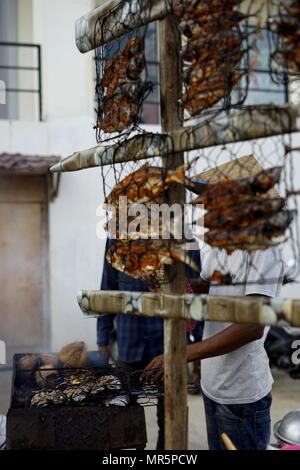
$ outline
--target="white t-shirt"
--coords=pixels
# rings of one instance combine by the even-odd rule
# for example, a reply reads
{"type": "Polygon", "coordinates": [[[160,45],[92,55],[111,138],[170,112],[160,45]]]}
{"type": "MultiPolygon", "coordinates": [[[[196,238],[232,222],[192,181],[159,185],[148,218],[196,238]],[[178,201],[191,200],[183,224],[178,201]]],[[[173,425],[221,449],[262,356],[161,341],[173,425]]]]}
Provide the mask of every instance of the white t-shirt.
{"type": "MultiPolygon", "coordinates": [[[[269,365],[269,361],[264,346],[264,342],[270,327],[265,327],[264,334],[262,338],[247,344],[234,351],[223,355],[201,360],[201,385],[204,394],[215,402],[222,404],[236,404],[251,403],[259,400],[265,396],[271,391],[273,380],[269,365]]],[[[209,295],[232,296],[243,296],[251,294],[259,294],[271,297],[278,296],[281,288],[284,272],[284,266],[280,251],[276,246],[264,251],[259,250],[248,253],[238,250],[228,256],[224,250],[212,249],[205,262],[200,276],[207,281],[215,270],[231,273],[233,283],[238,285],[218,286],[210,286],[209,295]]],[[[211,337],[227,328],[233,323],[205,321],[203,339],[211,337]]]]}

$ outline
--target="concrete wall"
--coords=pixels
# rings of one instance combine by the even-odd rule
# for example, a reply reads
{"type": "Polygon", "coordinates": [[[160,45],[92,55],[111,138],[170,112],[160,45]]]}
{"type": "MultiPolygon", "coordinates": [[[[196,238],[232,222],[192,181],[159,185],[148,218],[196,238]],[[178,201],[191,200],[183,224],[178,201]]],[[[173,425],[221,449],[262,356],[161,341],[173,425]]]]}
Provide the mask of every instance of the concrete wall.
{"type": "MultiPolygon", "coordinates": [[[[42,63],[44,122],[33,122],[32,103],[24,96],[20,103],[21,112],[19,121],[0,120],[0,152],[19,152],[24,154],[53,155],[65,156],[78,149],[96,145],[93,128],[93,101],[94,93],[93,70],[93,54],[81,55],[75,46],[74,25],[76,19],[94,7],[94,1],[90,0],[20,0],[18,7],[18,40],[42,44],[42,63]]],[[[53,350],[60,348],[64,343],[78,339],[86,340],[91,348],[95,346],[95,320],[84,321],[76,301],[76,293],[81,288],[95,288],[99,287],[102,243],[96,239],[96,217],[95,213],[101,191],[99,172],[97,170],[75,175],[63,175],[61,179],[59,198],[51,204],[49,213],[50,229],[51,341],[53,350]]]]}
{"type": "MultiPolygon", "coordinates": [[[[44,122],[32,122],[28,103],[22,107],[22,121],[0,121],[0,152],[20,152],[25,154],[54,155],[66,156],[77,150],[91,147],[96,144],[93,128],[93,95],[94,91],[92,53],[81,55],[75,47],[74,34],[74,20],[102,2],[89,0],[26,0],[27,10],[21,0],[25,20],[19,30],[19,40],[41,43],[42,49],[44,122]]],[[[103,192],[101,170],[92,169],[77,173],[62,174],[58,197],[50,206],[50,263],[51,337],[52,349],[58,349],[64,344],[77,339],[86,341],[91,349],[96,347],[95,319],[84,320],[76,302],[76,294],[79,289],[97,289],[100,282],[104,243],[96,238],[96,227],[98,220],[96,213],[97,206],[103,201],[103,192]]],[[[283,290],[284,295],[299,296],[297,284],[283,290]]],[[[238,148],[238,157],[250,151],[246,145],[238,148]]],[[[300,161],[295,160],[296,176],[300,175],[300,161]]],[[[199,171],[203,169],[200,162],[199,171]]]]}

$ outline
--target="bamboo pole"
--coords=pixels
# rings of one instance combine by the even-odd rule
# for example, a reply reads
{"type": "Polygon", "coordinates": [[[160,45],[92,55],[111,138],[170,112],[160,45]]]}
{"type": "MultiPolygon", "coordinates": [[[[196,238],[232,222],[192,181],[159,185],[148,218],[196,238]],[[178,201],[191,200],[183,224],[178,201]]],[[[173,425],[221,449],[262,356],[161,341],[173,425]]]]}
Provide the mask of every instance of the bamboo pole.
{"type": "Polygon", "coordinates": [[[256,296],[235,297],[231,296],[211,296],[195,294],[187,294],[179,295],[160,293],[149,293],[121,291],[80,291],[77,298],[80,307],[85,317],[101,317],[109,312],[117,314],[134,314],[149,317],[174,318],[187,320],[191,319],[199,321],[218,321],[238,323],[254,323],[264,325],[281,325],[285,322],[294,327],[300,327],[300,299],[280,298],[271,298],[256,296]]]}
{"type": "Polygon", "coordinates": [[[75,171],[88,168],[109,165],[133,160],[137,160],[146,158],[150,158],[164,154],[168,154],[168,151],[171,147],[168,136],[162,134],[144,133],[135,136],[122,143],[117,143],[110,146],[98,146],[85,150],[76,152],[62,160],[50,168],[51,173],[62,172],[75,171]]]}
{"type": "Polygon", "coordinates": [[[300,108],[293,106],[284,106],[269,108],[262,106],[255,106],[240,110],[230,115],[229,119],[201,124],[195,126],[181,127],[162,134],[147,133],[136,135],[122,143],[109,146],[99,146],[74,153],[50,168],[50,172],[59,172],[72,171],[130,161],[152,158],[156,156],[166,157],[176,152],[181,152],[207,148],[214,146],[255,139],[270,137],[286,133],[300,131],[296,118],[300,116],[300,108]]]}
{"type": "Polygon", "coordinates": [[[171,8],[172,0],[108,0],[102,5],[91,11],[77,20],[75,24],[75,35],[77,47],[81,53],[85,53],[94,49],[104,44],[144,25],[150,22],[161,18],[167,15],[171,8]]]}

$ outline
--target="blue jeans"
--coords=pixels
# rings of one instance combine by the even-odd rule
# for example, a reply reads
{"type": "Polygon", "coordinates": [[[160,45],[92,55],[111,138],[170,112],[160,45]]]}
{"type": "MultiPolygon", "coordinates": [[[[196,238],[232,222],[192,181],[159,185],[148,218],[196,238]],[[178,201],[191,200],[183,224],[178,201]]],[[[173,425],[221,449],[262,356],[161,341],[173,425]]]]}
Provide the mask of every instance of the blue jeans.
{"type": "Polygon", "coordinates": [[[272,401],[272,395],[270,393],[255,403],[243,404],[225,405],[214,402],[203,394],[206,418],[207,433],[209,450],[226,450],[220,435],[224,432],[226,433],[238,450],[265,450],[270,439],[271,427],[270,408],[272,401]]]}

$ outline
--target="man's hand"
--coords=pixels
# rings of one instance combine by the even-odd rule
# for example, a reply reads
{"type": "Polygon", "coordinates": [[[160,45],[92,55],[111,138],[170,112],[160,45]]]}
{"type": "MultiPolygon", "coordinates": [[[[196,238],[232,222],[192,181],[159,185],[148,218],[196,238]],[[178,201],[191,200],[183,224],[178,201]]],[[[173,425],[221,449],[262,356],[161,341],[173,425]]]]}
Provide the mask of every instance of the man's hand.
{"type": "Polygon", "coordinates": [[[108,361],[110,357],[108,346],[109,345],[98,345],[98,348],[99,350],[102,354],[105,360],[108,362],[108,361]]]}
{"type": "Polygon", "coordinates": [[[194,294],[208,294],[209,290],[210,284],[209,282],[200,277],[197,279],[189,279],[189,282],[192,288],[194,294]]]}
{"type": "Polygon", "coordinates": [[[164,355],[159,355],[154,358],[148,365],[145,369],[143,373],[140,378],[141,381],[149,382],[154,381],[159,382],[163,382],[164,368],[163,370],[164,364],[164,355]]]}

